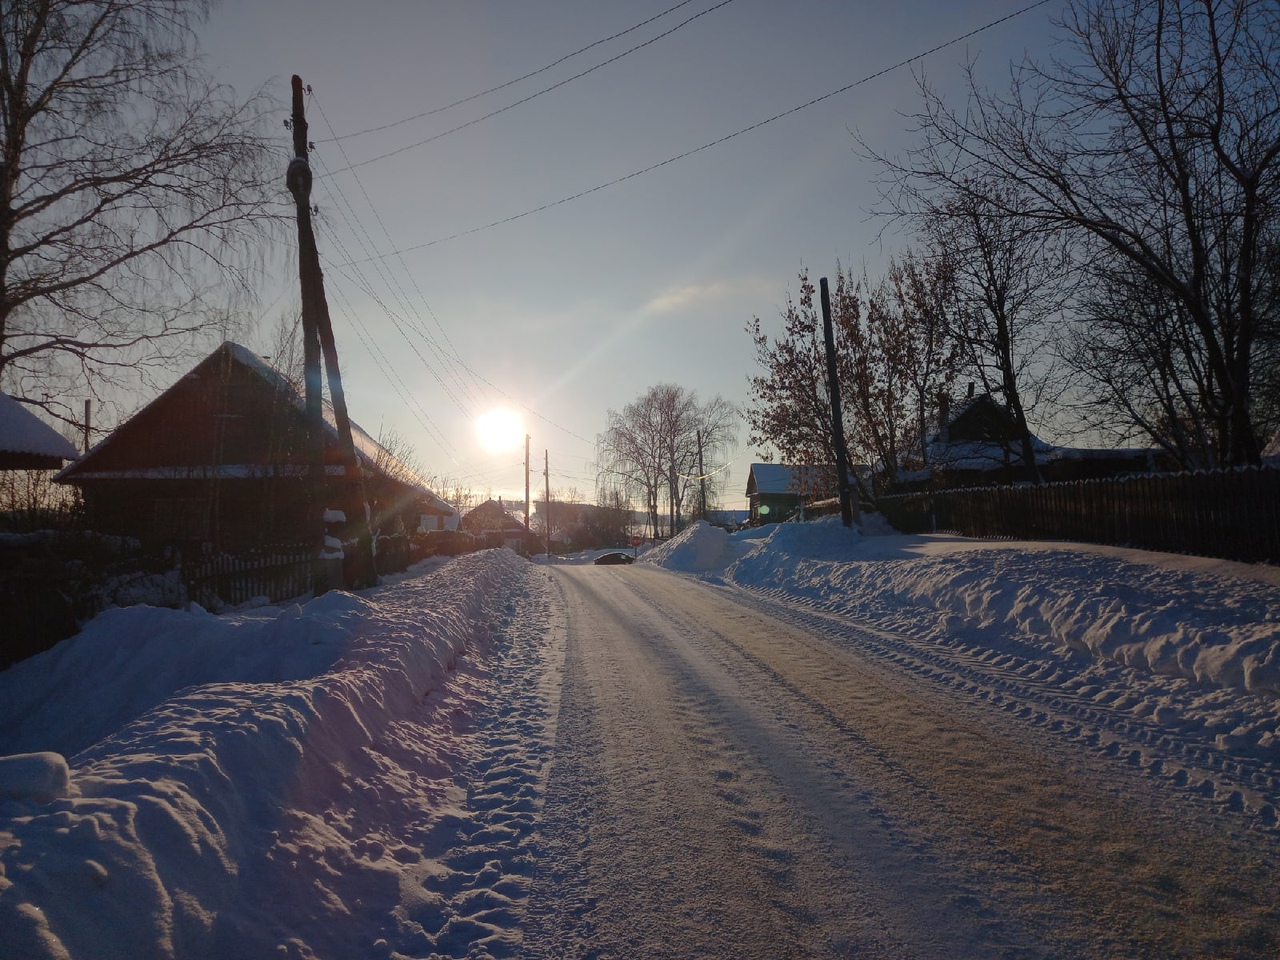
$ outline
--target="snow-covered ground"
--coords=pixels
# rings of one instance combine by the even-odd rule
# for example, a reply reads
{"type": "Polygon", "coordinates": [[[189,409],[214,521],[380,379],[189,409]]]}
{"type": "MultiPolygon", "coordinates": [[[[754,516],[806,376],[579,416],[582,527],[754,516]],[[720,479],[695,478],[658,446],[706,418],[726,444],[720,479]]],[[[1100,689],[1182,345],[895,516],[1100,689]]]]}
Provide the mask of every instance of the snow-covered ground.
{"type": "MultiPolygon", "coordinates": [[[[357,595],[335,592],[302,604],[225,614],[137,607],[108,611],[58,647],[0,673],[0,958],[510,956],[519,951],[523,905],[534,867],[539,799],[555,729],[557,662],[563,658],[563,615],[544,569],[503,550],[417,568],[406,578],[357,595]]],[[[1198,739],[1274,783],[1280,748],[1280,569],[1067,544],[972,541],[946,536],[859,535],[830,519],[729,535],[700,523],[641,560],[830,617],[867,619],[884,631],[900,631],[947,654],[928,669],[954,671],[959,658],[1060,690],[1078,704],[1096,703],[1198,739]]],[[[1232,800],[1258,829],[1277,830],[1275,805],[1264,796],[1232,800]]]]}

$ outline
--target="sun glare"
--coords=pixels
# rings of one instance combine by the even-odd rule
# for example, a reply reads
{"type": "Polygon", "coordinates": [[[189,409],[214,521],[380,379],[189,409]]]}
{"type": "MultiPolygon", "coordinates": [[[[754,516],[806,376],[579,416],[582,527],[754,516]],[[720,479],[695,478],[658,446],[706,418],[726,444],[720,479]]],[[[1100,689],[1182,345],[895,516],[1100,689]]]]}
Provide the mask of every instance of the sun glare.
{"type": "Polygon", "coordinates": [[[525,432],[523,420],[519,413],[507,408],[496,408],[478,417],[476,424],[476,432],[480,444],[488,453],[502,453],[517,449],[523,443],[525,432]]]}

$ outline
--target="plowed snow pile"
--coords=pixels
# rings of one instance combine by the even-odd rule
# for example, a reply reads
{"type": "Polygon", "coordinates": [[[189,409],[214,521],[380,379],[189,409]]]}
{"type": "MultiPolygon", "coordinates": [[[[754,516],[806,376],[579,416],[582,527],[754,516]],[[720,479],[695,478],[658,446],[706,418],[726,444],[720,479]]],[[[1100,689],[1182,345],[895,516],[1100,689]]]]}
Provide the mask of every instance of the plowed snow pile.
{"type": "Polygon", "coordinates": [[[785,523],[732,535],[699,521],[641,559],[682,572],[717,573],[726,581],[749,589],[775,592],[842,613],[892,606],[937,611],[944,629],[999,628],[1155,673],[1263,694],[1280,695],[1280,569],[1094,546],[969,540],[945,535],[864,535],[856,528],[846,530],[835,516],[805,524],[785,523]]]}

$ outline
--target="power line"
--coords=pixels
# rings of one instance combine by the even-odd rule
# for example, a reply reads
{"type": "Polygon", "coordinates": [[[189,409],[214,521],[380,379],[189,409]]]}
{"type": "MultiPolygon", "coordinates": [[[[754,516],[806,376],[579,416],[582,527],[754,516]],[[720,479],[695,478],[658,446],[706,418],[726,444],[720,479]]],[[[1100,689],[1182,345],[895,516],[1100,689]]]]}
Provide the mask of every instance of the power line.
{"type": "Polygon", "coordinates": [[[372,133],[387,130],[420,119],[440,113],[516,84],[540,74],[598,46],[619,38],[647,25],[694,1],[684,0],[658,14],[613,35],[597,40],[554,61],[536,70],[488,89],[452,102],[393,122],[343,135],[335,135],[325,140],[316,141],[321,143],[345,140],[372,133]]]}
{"type": "MultiPolygon", "coordinates": [[[[384,275],[384,279],[398,289],[401,302],[406,305],[407,311],[406,320],[412,329],[422,337],[444,368],[446,375],[451,377],[467,400],[475,407],[479,406],[480,398],[457,373],[455,368],[449,363],[448,353],[438,345],[422,324],[414,324],[412,314],[411,300],[395,276],[384,275]]],[[[339,210],[350,225],[354,224],[357,241],[361,235],[368,241],[369,247],[376,250],[376,245],[368,233],[354,207],[346,198],[343,193],[331,184],[326,184],[337,198],[343,202],[350,211],[350,217],[339,206],[339,210]]],[[[362,179],[356,174],[355,179],[360,192],[387,240],[387,244],[394,244],[390,232],[364,187],[362,179]]],[[[410,345],[416,352],[416,348],[401,328],[395,316],[390,310],[374,293],[366,280],[364,285],[367,293],[380,303],[410,345]]],[[[430,309],[422,292],[403,258],[399,257],[400,264],[421,301],[430,309]]],[[[456,359],[456,350],[442,325],[432,311],[432,316],[441,335],[456,359]]],[[[318,99],[313,94],[313,100],[325,124],[332,132],[332,128],[318,99]]],[[[442,381],[442,386],[458,406],[466,412],[462,404],[442,381]]],[[[339,150],[346,159],[345,151],[339,143],[339,150]]],[[[427,364],[434,376],[435,371],[427,364]]]]}
{"type": "MultiPolygon", "coordinates": [[[[514,404],[520,407],[537,419],[586,444],[592,445],[592,441],[587,440],[571,430],[553,421],[512,397],[503,390],[478,373],[461,359],[443,326],[427,305],[437,326],[449,347],[448,353],[441,347],[421,328],[413,326],[409,317],[410,325],[423,338],[444,367],[446,371],[468,396],[469,401],[479,407],[478,395],[471,392],[449,361],[469,374],[472,379],[483,383],[491,389],[514,404]]],[[[448,397],[465,414],[469,413],[464,405],[444,381],[434,367],[426,359],[409,338],[400,324],[397,315],[375,291],[368,278],[358,268],[359,264],[375,260],[380,261],[396,254],[371,257],[358,261],[352,259],[339,238],[335,235],[331,239],[347,258],[347,263],[334,265],[334,268],[351,279],[380,306],[402,336],[448,397]],[[345,271],[344,267],[354,267],[355,277],[345,271]]],[[[350,218],[340,205],[339,211],[350,226],[359,227],[358,233],[362,233],[372,246],[373,241],[368,235],[353,207],[342,192],[328,184],[334,194],[351,212],[350,218]]],[[[366,203],[370,208],[388,240],[392,239],[389,231],[364,187],[358,174],[356,180],[366,203]]],[[[400,257],[401,264],[419,296],[425,304],[425,299],[405,261],[400,257]]],[[[332,126],[314,94],[313,99],[326,125],[332,132],[332,126]]],[[[385,363],[384,370],[399,381],[399,377],[391,366],[390,361],[383,356],[385,363]]],[[[408,303],[409,299],[401,288],[402,301],[408,303]]],[[[373,357],[373,349],[367,341],[365,346],[373,357]]],[[[340,144],[338,149],[345,154],[340,144]]],[[[337,141],[343,138],[335,137],[337,141]]]]}
{"type": "Polygon", "coordinates": [[[521,99],[482,116],[458,125],[427,138],[368,159],[344,167],[326,176],[332,176],[374,163],[430,143],[484,121],[528,102],[617,61],[672,34],[690,23],[734,1],[722,1],[656,36],[588,69],[521,99]]]}
{"type": "Polygon", "coordinates": [[[838,95],[916,62],[942,50],[960,43],[1043,5],[1051,0],[1037,0],[1020,9],[896,63],[835,90],[761,121],[667,159],[571,195],[513,215],[443,237],[397,250],[387,256],[398,255],[428,248],[516,221],[574,201],[662,168],[712,148],[816,105],[838,95]]]}

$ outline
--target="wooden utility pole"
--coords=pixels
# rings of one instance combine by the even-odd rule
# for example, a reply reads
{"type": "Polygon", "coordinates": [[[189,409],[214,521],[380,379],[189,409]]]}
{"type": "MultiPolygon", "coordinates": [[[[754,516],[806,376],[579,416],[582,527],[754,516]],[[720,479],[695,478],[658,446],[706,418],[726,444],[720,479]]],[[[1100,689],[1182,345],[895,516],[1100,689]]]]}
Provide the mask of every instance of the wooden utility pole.
{"type": "Polygon", "coordinates": [[[707,517],[707,494],[706,483],[707,479],[704,464],[704,455],[702,437],[700,428],[696,433],[698,452],[698,469],[700,484],[700,519],[706,521],[707,517]]]}
{"type": "Polygon", "coordinates": [[[530,435],[526,434],[525,443],[525,503],[524,508],[526,529],[530,527],[530,442],[531,438],[530,435]]]}
{"type": "Polygon", "coordinates": [[[544,449],[544,472],[546,507],[546,514],[544,531],[546,546],[547,560],[549,564],[551,560],[551,507],[549,477],[549,451],[544,449]]]}
{"type": "MultiPolygon", "coordinates": [[[[312,178],[308,157],[309,148],[301,77],[292,76],[292,125],[294,156],[288,167],[287,184],[295,199],[298,230],[307,419],[313,438],[310,445],[309,472],[312,501],[308,507],[317,517],[319,543],[323,545],[323,515],[325,491],[323,452],[324,427],[320,360],[323,353],[338,436],[338,453],[343,472],[341,504],[349,530],[356,530],[357,555],[352,587],[370,586],[377,583],[360,468],[355,452],[338,362],[336,347],[324,290],[323,277],[311,219],[310,197],[312,178]]],[[[319,584],[316,589],[318,593],[329,584],[319,584]]]]}
{"type": "Polygon", "coordinates": [[[827,278],[820,278],[820,293],[824,327],[824,333],[829,389],[831,399],[833,436],[837,461],[836,465],[842,521],[845,527],[851,527],[858,515],[856,495],[849,482],[847,448],[844,434],[832,319],[827,278]]]}

